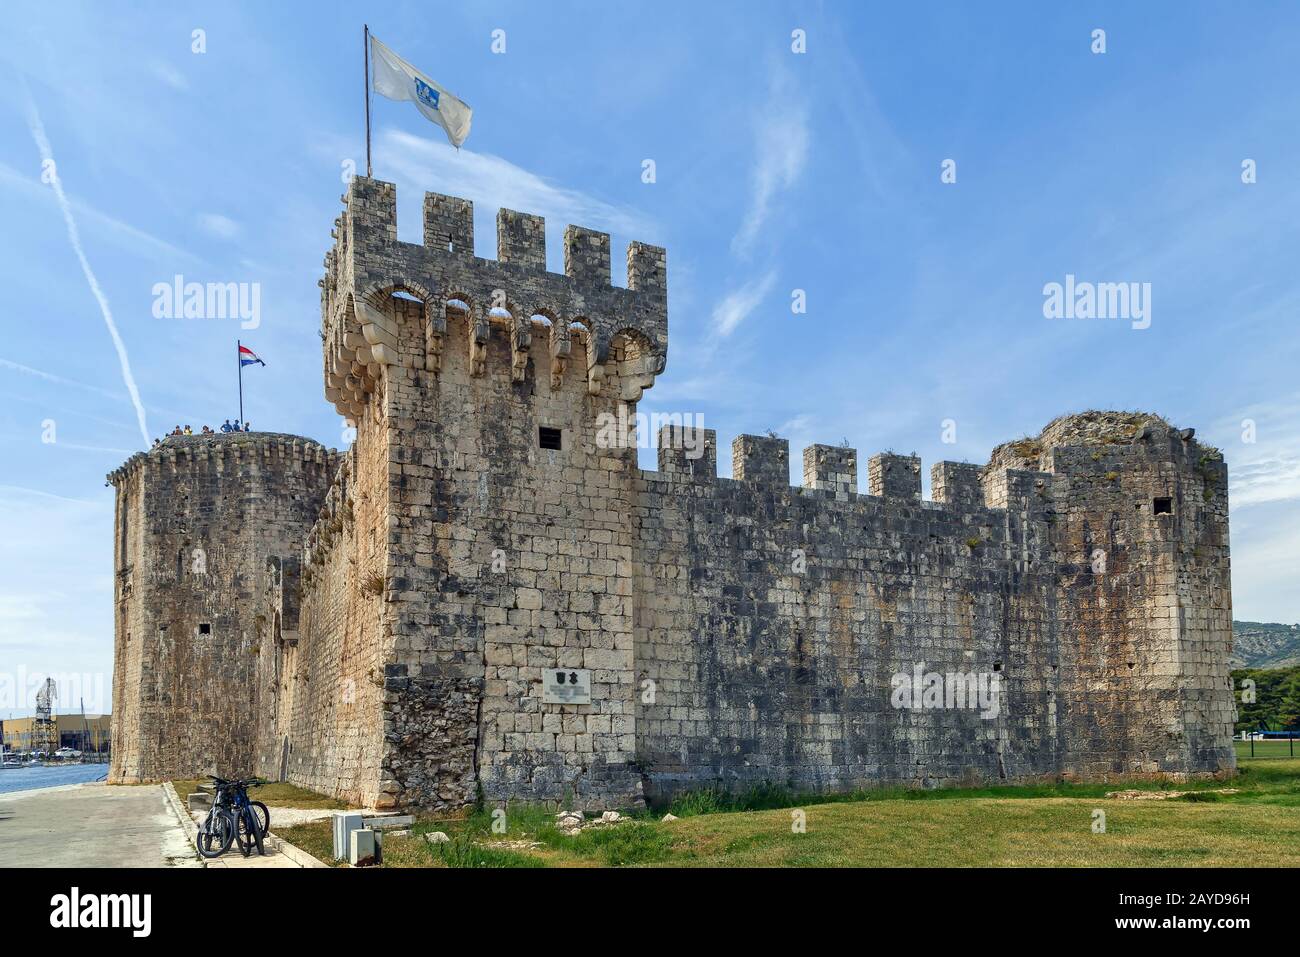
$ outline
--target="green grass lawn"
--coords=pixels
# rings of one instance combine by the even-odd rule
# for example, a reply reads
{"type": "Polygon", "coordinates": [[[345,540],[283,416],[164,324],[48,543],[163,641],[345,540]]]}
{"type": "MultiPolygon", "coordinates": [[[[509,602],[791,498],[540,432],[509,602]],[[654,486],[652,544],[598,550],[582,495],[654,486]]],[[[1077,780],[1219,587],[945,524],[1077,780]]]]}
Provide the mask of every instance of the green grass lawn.
{"type": "MultiPolygon", "coordinates": [[[[333,798],[286,783],[271,782],[262,786],[248,789],[250,798],[266,804],[268,808],[281,807],[304,809],[346,809],[348,805],[333,798]]],[[[200,784],[210,784],[209,779],[183,779],[171,781],[183,805],[190,794],[197,790],[200,784]]]]}
{"type": "MultiPolygon", "coordinates": [[[[887,789],[834,798],[794,797],[766,788],[737,799],[706,793],[681,797],[671,810],[682,819],[663,824],[658,813],[638,815],[629,822],[568,837],[555,830],[552,810],[529,806],[508,808],[505,834],[493,833],[491,808],[456,818],[419,819],[410,837],[385,837],[385,867],[795,866],[1197,866],[1300,867],[1300,758],[1242,761],[1237,779],[1176,785],[1147,782],[1102,785],[1062,783],[1012,787],[918,791],[887,789]],[[1192,791],[1189,796],[1167,800],[1107,800],[1105,792],[1127,789],[1192,791]],[[429,845],[422,834],[441,829],[454,839],[449,844],[429,845]],[[1105,833],[1093,833],[1094,811],[1105,812],[1105,833]],[[805,814],[805,833],[792,830],[795,809],[805,814]],[[1215,793],[1225,787],[1239,789],[1235,794],[1215,793]]],[[[285,829],[283,837],[329,863],[330,823],[325,821],[285,829]]]]}

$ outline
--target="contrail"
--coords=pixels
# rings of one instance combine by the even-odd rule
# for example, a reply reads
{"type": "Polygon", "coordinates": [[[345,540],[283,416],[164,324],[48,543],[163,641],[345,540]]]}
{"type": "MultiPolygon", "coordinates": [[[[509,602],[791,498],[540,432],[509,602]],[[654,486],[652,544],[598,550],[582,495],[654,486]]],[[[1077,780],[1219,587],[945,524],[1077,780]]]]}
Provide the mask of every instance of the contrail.
{"type": "Polygon", "coordinates": [[[33,99],[29,95],[28,99],[30,131],[41,155],[43,168],[52,170],[51,181],[64,217],[71,244],[78,258],[88,284],[99,305],[104,321],[115,346],[121,369],[123,380],[135,409],[144,447],[149,448],[150,436],[146,421],[146,414],[129,363],[128,355],[113,318],[109,304],[91,268],[83,249],[75,220],[52,157],[52,151],[38,110],[33,99]]]}
{"type": "Polygon", "coordinates": [[[0,369],[9,369],[27,375],[33,376],[53,383],[87,390],[120,401],[121,394],[92,385],[63,377],[24,365],[4,358],[0,358],[0,369]]]}

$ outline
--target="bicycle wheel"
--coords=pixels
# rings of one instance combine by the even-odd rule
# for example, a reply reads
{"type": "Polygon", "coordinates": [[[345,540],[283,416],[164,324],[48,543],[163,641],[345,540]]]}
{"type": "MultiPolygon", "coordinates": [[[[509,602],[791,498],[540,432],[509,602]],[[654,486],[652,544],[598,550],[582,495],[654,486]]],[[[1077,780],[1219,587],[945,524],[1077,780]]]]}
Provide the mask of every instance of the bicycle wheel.
{"type": "Polygon", "coordinates": [[[257,814],[251,806],[246,806],[237,814],[236,829],[236,839],[242,852],[245,857],[249,857],[255,847],[259,854],[264,854],[261,829],[257,814]]]}
{"type": "Polygon", "coordinates": [[[213,808],[199,827],[197,845],[200,855],[205,858],[216,858],[229,849],[235,836],[234,822],[229,812],[222,808],[213,808]]]}
{"type": "Polygon", "coordinates": [[[257,801],[251,801],[250,806],[253,810],[259,822],[262,835],[264,838],[269,832],[269,823],[270,819],[269,810],[264,803],[257,801]]]}

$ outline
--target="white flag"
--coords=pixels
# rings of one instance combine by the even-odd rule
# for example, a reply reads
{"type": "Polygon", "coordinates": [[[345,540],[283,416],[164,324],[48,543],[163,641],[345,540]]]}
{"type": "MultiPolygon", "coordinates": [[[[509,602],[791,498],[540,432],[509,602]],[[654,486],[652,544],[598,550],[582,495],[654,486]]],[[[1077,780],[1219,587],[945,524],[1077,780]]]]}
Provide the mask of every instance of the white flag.
{"type": "Polygon", "coordinates": [[[392,100],[412,102],[425,117],[443,128],[452,144],[459,148],[470,133],[472,111],[469,106],[397,55],[371,34],[372,83],[374,91],[392,100]]]}

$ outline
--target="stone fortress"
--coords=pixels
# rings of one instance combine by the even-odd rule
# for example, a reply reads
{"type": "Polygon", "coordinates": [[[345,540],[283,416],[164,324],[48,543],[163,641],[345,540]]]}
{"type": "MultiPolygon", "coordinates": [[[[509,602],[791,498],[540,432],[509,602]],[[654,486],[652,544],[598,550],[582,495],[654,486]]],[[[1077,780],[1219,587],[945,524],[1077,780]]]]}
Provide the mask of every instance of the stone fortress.
{"type": "Polygon", "coordinates": [[[113,781],[252,772],[370,806],[440,808],[511,799],[559,802],[582,808],[628,807],[693,788],[770,783],[798,790],[1216,774],[1234,769],[1227,472],[1221,455],[1154,415],[1096,412],[1058,418],[1037,437],[999,446],[985,467],[941,461],[931,469],[933,501],[922,500],[919,459],[885,452],[868,459],[866,494],[860,494],[855,450],[817,444],[803,451],[803,486],[790,487],[787,441],[743,434],[732,443],[732,479],[718,477],[715,432],[665,428],[656,472],[638,468],[636,442],[600,442],[597,423],[623,412],[626,421],[667,360],[666,252],[634,241],[627,251],[627,288],[612,286],[609,235],[569,225],[564,234],[564,274],[547,272],[542,219],[502,208],[497,219],[497,260],[475,257],[470,202],[426,193],[423,245],[397,241],[395,186],[362,176],[351,180],[321,283],[324,395],[357,429],[345,454],[296,436],[261,433],[169,438],[108,476],[117,491],[113,781]],[[993,708],[962,707],[965,679],[997,693],[993,708]],[[948,691],[929,694],[929,674],[948,681],[948,691]]]}

